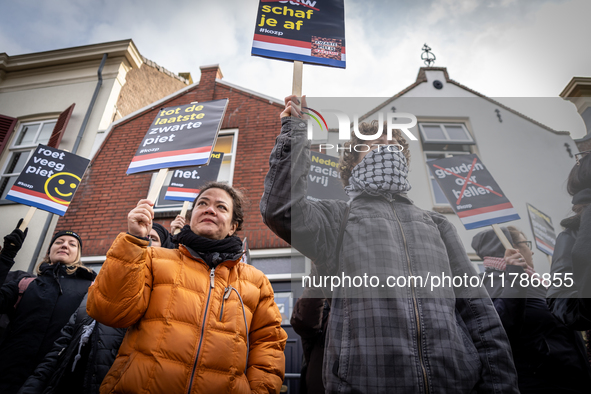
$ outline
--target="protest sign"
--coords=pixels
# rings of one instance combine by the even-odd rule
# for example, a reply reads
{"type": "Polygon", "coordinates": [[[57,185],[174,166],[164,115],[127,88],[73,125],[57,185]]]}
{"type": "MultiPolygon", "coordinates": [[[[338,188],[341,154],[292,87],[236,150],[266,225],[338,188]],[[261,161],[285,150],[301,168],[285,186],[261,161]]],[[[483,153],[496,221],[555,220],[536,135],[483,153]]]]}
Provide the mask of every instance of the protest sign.
{"type": "Polygon", "coordinates": [[[427,163],[433,175],[446,197],[453,210],[458,216],[467,230],[519,219],[519,215],[486,168],[475,154],[470,155],[459,155],[449,158],[431,161],[427,163]]]}
{"type": "Polygon", "coordinates": [[[300,61],[306,63],[343,68],[346,66],[345,53],[344,0],[312,0],[290,1],[260,0],[259,4],[252,50],[252,55],[284,60],[300,61]]]}
{"type": "Polygon", "coordinates": [[[88,166],[89,160],[71,153],[43,145],[39,145],[35,150],[19,176],[7,194],[6,199],[54,213],[63,216],[68,208],[88,166]]]}
{"type": "Polygon", "coordinates": [[[308,176],[308,180],[307,199],[315,201],[326,199],[335,199],[348,201],[349,199],[344,190],[339,174],[337,170],[338,166],[338,158],[317,152],[310,152],[311,165],[308,176]]]}
{"type": "Polygon", "coordinates": [[[218,100],[200,103],[193,103],[185,105],[165,108],[161,109],[149,128],[129,166],[127,174],[149,171],[159,169],[200,165],[207,164],[218,134],[225,111],[228,103],[227,99],[218,100]]]}
{"type": "Polygon", "coordinates": [[[208,165],[193,167],[187,167],[174,170],[169,186],[166,191],[164,198],[167,200],[182,201],[186,201],[193,202],[198,195],[201,187],[207,182],[217,180],[218,175],[220,170],[224,154],[220,152],[212,152],[210,161],[208,165]]]}
{"type": "Polygon", "coordinates": [[[554,251],[555,246],[556,236],[552,222],[550,217],[528,203],[527,206],[530,223],[535,240],[536,247],[542,252],[549,256],[552,256],[554,251]]]}

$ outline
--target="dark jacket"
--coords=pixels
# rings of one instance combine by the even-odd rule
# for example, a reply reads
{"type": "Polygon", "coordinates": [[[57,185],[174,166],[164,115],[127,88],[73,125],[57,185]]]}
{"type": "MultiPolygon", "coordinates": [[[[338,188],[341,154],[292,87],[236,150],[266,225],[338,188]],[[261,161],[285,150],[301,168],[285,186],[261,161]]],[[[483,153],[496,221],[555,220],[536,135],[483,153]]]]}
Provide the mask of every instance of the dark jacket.
{"type": "Polygon", "coordinates": [[[353,199],[343,238],[340,261],[336,261],[336,247],[340,226],[346,212],[346,202],[333,200],[310,201],[305,198],[310,164],[306,122],[295,118],[284,118],[282,130],[270,157],[270,169],[265,179],[265,189],[260,205],[263,220],[274,232],[316,263],[320,275],[336,275],[341,278],[376,277],[380,282],[375,286],[338,286],[333,293],[328,326],[323,379],[327,392],[351,393],[368,392],[517,393],[517,378],[508,340],[492,303],[485,289],[440,287],[431,291],[429,286],[411,285],[385,288],[388,278],[415,276],[425,283],[431,275],[464,276],[477,276],[454,227],[442,214],[420,210],[406,196],[398,195],[393,199],[363,194],[353,199]]]}
{"type": "MultiPolygon", "coordinates": [[[[0,314],[0,345],[3,341],[5,332],[10,322],[10,320],[15,311],[15,307],[6,313],[0,314]]],[[[19,283],[21,279],[31,277],[33,277],[33,275],[25,271],[16,270],[18,271],[10,271],[7,275],[5,280],[3,281],[0,280],[0,283],[6,283],[10,282],[15,281],[19,283]]],[[[0,254],[0,259],[2,258],[0,254]]]]}
{"type": "Polygon", "coordinates": [[[34,374],[30,376],[20,390],[18,394],[42,394],[72,392],[88,394],[98,394],[100,386],[115,359],[126,330],[121,328],[112,328],[96,322],[87,343],[79,350],[80,342],[86,327],[90,326],[95,321],[86,313],[86,296],[79,307],[62,330],[52,349],[37,367],[34,374]],[[79,353],[82,357],[77,361],[73,372],[74,362],[79,353]]]}
{"type": "Polygon", "coordinates": [[[304,362],[301,369],[300,388],[300,394],[320,394],[325,392],[324,386],[322,380],[322,368],[327,324],[330,308],[327,300],[323,298],[309,298],[304,289],[304,294],[299,298],[294,307],[290,322],[294,330],[301,338],[304,356],[304,362]]]}
{"type": "MultiPolygon", "coordinates": [[[[63,264],[51,265],[45,263],[40,266],[41,273],[35,280],[31,282],[22,297],[14,313],[5,335],[5,339],[0,348],[0,392],[4,394],[17,392],[20,387],[52,347],[54,342],[60,336],[60,331],[81,302],[96,274],[81,268],[77,269],[74,274],[68,274],[63,264]]],[[[18,297],[18,280],[3,284],[0,290],[0,313],[6,313],[13,308],[18,297]]],[[[0,266],[0,279],[4,279],[13,262],[1,261],[0,266]]]]}
{"type": "MultiPolygon", "coordinates": [[[[522,274],[527,275],[522,267],[507,265],[505,271],[487,268],[484,274],[483,284],[489,293],[509,338],[518,375],[520,393],[549,393],[588,393],[591,386],[591,370],[586,359],[585,347],[580,334],[566,326],[551,313],[546,303],[546,290],[539,281],[530,282],[530,286],[523,286],[522,274]]],[[[503,257],[504,247],[492,229],[475,235],[472,245],[479,256],[503,257]]]]}
{"type": "Polygon", "coordinates": [[[547,293],[549,307],[554,315],[570,328],[580,331],[591,330],[591,299],[587,293],[591,283],[591,265],[590,261],[591,251],[591,209],[587,208],[580,218],[576,217],[565,219],[561,223],[566,229],[557,238],[554,253],[552,258],[551,275],[563,279],[562,285],[554,280],[547,293]],[[571,278],[573,281],[564,281],[565,277],[571,278]]]}

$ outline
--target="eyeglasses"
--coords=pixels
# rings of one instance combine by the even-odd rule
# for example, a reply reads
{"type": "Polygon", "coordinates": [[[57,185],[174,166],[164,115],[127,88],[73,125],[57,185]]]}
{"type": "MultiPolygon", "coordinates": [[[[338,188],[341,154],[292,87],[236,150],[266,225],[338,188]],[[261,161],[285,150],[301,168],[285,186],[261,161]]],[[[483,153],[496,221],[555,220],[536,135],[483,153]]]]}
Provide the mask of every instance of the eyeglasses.
{"type": "Polygon", "coordinates": [[[532,250],[532,242],[530,241],[518,241],[520,242],[516,242],[516,244],[520,244],[525,243],[527,247],[531,250],[532,250]]]}
{"type": "Polygon", "coordinates": [[[587,151],[585,151],[574,154],[577,165],[580,165],[580,160],[584,158],[587,154],[591,153],[591,150],[587,151]]]}

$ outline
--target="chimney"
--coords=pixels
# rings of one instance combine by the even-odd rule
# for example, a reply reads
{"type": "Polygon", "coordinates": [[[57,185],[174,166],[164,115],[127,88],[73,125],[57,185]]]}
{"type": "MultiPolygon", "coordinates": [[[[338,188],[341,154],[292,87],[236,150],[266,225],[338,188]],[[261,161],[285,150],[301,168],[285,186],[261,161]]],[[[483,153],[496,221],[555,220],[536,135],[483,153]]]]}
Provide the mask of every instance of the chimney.
{"type": "Polygon", "coordinates": [[[223,75],[220,68],[218,64],[200,66],[201,74],[199,85],[199,91],[202,92],[207,91],[208,93],[206,94],[207,98],[200,96],[202,101],[214,100],[215,82],[216,79],[222,79],[223,75]]]}

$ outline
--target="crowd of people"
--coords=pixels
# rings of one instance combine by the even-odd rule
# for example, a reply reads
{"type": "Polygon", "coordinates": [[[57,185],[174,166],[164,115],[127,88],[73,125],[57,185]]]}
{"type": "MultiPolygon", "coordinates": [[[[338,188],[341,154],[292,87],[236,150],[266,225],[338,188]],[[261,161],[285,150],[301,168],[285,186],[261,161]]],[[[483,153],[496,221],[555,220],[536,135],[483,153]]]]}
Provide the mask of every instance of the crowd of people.
{"type": "MultiPolygon", "coordinates": [[[[28,233],[17,228],[5,237],[0,256],[0,311],[10,320],[0,343],[0,393],[278,393],[284,380],[286,335],[270,281],[261,271],[244,262],[244,242],[236,235],[245,220],[245,201],[242,192],[224,183],[210,182],[203,186],[186,218],[178,216],[168,230],[154,221],[153,201],[141,200],[129,211],[127,229],[114,240],[98,275],[82,263],[82,238],[73,230],[57,231],[35,275],[10,271],[28,233]]],[[[568,178],[568,191],[573,197],[573,215],[562,221],[551,268],[553,274],[573,273],[573,285],[534,286],[532,281],[511,281],[510,273],[535,278],[532,244],[514,225],[500,228],[512,247],[506,248],[494,230],[479,231],[471,245],[483,262],[482,285],[429,289],[414,285],[401,288],[368,287],[306,288],[294,308],[290,323],[302,339],[304,358],[300,388],[301,393],[587,393],[591,391],[590,357],[581,332],[591,332],[591,210],[591,154],[581,152],[568,178]]],[[[418,208],[408,197],[410,153],[406,140],[398,130],[389,141],[376,122],[359,124],[360,133],[375,136],[374,141],[361,140],[354,132],[345,147],[361,143],[377,147],[367,152],[345,149],[339,168],[349,201],[331,200],[312,201],[306,198],[309,151],[303,99],[288,96],[281,117],[282,127],[272,154],[259,209],[267,227],[313,261],[311,276],[345,275],[349,276],[408,277],[440,272],[452,276],[477,275],[454,226],[443,215],[418,208]],[[379,149],[392,143],[404,149],[379,149]]]]}

